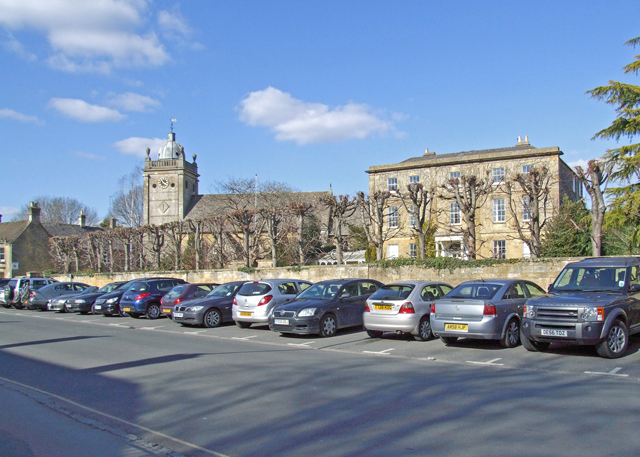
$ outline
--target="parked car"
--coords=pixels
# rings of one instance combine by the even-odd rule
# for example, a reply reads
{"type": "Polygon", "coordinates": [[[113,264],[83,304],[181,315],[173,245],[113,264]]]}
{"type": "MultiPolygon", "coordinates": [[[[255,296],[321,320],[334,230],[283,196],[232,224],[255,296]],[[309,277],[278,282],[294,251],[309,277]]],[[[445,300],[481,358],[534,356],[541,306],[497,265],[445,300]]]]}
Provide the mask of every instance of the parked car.
{"type": "Polygon", "coordinates": [[[245,283],[240,289],[234,299],[232,310],[233,319],[239,328],[249,328],[253,323],[266,324],[269,322],[268,317],[272,309],[277,306],[294,300],[298,294],[313,284],[307,281],[291,279],[270,279],[268,280],[253,281],[245,283]]]}
{"type": "Polygon", "coordinates": [[[174,287],[166,294],[162,297],[161,304],[161,314],[171,316],[174,306],[180,303],[204,297],[220,284],[214,283],[196,283],[194,284],[181,284],[174,287]]]}
{"type": "Polygon", "coordinates": [[[186,284],[185,280],[172,278],[168,279],[148,280],[134,283],[123,295],[120,304],[121,309],[133,318],[138,318],[145,314],[148,319],[158,319],[161,315],[161,311],[160,304],[162,297],[178,284],[186,284]]]}
{"type": "Polygon", "coordinates": [[[11,305],[5,302],[4,297],[4,287],[9,283],[11,279],[9,278],[1,278],[0,281],[0,305],[1,305],[6,308],[11,308],[11,305]]]}
{"type": "Polygon", "coordinates": [[[179,304],[174,307],[172,317],[174,321],[183,325],[202,325],[208,328],[212,328],[217,327],[223,323],[232,321],[232,307],[233,301],[237,293],[247,281],[237,281],[220,285],[210,292],[206,297],[179,304]]]}
{"type": "Polygon", "coordinates": [[[75,282],[61,282],[47,285],[37,290],[32,291],[29,297],[27,307],[31,309],[47,310],[47,307],[49,300],[62,295],[68,295],[77,294],[92,286],[83,283],[75,282]]]}
{"type": "Polygon", "coordinates": [[[7,307],[12,306],[18,309],[22,309],[27,305],[28,297],[26,294],[50,284],[59,282],[53,278],[33,277],[31,278],[11,278],[7,284],[0,291],[0,302],[7,307]],[[21,294],[21,290],[26,293],[21,294]]]}
{"type": "Polygon", "coordinates": [[[81,295],[68,298],[65,303],[65,310],[70,313],[74,312],[78,312],[81,314],[86,314],[93,313],[93,308],[95,301],[99,298],[116,290],[127,282],[122,281],[110,283],[98,289],[91,291],[85,290],[81,295]]]}
{"type": "Polygon", "coordinates": [[[101,296],[95,300],[92,312],[95,314],[102,314],[107,317],[114,315],[118,315],[121,317],[127,316],[127,313],[122,310],[120,306],[120,300],[126,291],[135,284],[153,279],[170,279],[172,278],[153,277],[151,278],[139,278],[131,280],[123,284],[113,291],[101,296]]]}
{"type": "Polygon", "coordinates": [[[363,324],[363,315],[367,299],[383,285],[379,281],[364,279],[341,279],[324,281],[315,284],[306,289],[293,301],[275,308],[269,318],[269,326],[271,330],[283,333],[310,334],[318,334],[322,337],[329,337],[335,335],[338,329],[353,326],[359,326],[363,324]]]}
{"type": "Polygon", "coordinates": [[[560,342],[595,346],[598,354],[605,358],[620,358],[626,353],[629,343],[629,335],[640,332],[640,258],[595,258],[567,264],[550,287],[548,293],[527,300],[524,313],[521,338],[524,347],[529,351],[545,351],[551,343],[560,342]]]}
{"type": "Polygon", "coordinates": [[[408,334],[421,341],[427,341],[433,337],[430,320],[430,310],[434,300],[439,299],[454,288],[450,285],[442,282],[424,281],[405,281],[385,285],[372,294],[367,300],[363,316],[363,326],[371,338],[381,338],[385,332],[403,333],[408,334]]]}
{"type": "Polygon", "coordinates": [[[55,311],[63,313],[67,313],[66,305],[69,300],[72,300],[81,295],[87,293],[92,293],[99,289],[95,286],[92,286],[85,289],[84,291],[70,295],[62,295],[58,297],[52,298],[48,303],[46,308],[50,311],[55,311]]]}
{"type": "Polygon", "coordinates": [[[431,324],[434,335],[438,336],[447,345],[454,343],[459,337],[481,339],[500,340],[501,345],[506,348],[516,347],[520,341],[520,327],[525,301],[529,298],[544,294],[544,290],[532,282],[517,279],[513,280],[496,279],[464,282],[448,293],[443,299],[435,301],[431,308],[431,324]]]}

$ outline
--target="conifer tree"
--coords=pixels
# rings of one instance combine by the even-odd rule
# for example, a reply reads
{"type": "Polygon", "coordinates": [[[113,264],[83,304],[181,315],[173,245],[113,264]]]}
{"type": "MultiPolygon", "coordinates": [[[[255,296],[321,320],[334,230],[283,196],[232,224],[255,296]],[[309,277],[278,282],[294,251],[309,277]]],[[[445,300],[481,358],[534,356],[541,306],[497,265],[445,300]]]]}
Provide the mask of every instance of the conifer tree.
{"type": "Polygon", "coordinates": [[[585,256],[589,255],[591,250],[590,229],[589,225],[590,213],[585,204],[584,200],[573,202],[565,196],[562,201],[560,209],[557,215],[552,218],[547,224],[547,228],[541,244],[540,253],[542,257],[566,257],[585,256]]]}

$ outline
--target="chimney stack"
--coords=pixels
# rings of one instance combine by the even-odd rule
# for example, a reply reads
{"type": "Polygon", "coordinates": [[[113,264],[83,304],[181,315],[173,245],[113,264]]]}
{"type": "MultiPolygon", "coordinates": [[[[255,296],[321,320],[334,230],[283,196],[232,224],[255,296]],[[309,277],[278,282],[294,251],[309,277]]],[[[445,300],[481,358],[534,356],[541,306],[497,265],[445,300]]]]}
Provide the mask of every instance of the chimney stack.
{"type": "Polygon", "coordinates": [[[116,228],[117,222],[117,221],[115,217],[113,217],[109,219],[109,228],[112,229],[116,228]]]}
{"type": "Polygon", "coordinates": [[[40,216],[41,210],[37,202],[30,202],[29,211],[29,222],[35,222],[40,223],[40,216]]]}
{"type": "Polygon", "coordinates": [[[522,141],[522,137],[520,136],[517,137],[517,142],[516,146],[522,146],[529,145],[528,136],[529,135],[526,135],[524,141],[522,141]]]}
{"type": "Polygon", "coordinates": [[[86,217],[83,212],[83,210],[81,210],[81,211],[78,218],[78,224],[80,227],[84,227],[85,225],[86,217]]]}
{"type": "Polygon", "coordinates": [[[427,149],[426,147],[425,152],[423,156],[428,156],[435,155],[435,152],[433,151],[429,151],[428,147],[427,149]]]}

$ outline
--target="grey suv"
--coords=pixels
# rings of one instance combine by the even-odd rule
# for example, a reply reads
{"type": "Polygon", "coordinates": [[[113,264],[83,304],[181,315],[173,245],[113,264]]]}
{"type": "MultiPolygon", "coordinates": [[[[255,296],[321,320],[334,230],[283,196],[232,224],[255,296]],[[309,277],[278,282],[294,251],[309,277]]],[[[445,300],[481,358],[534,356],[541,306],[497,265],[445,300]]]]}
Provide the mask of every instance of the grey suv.
{"type": "Polygon", "coordinates": [[[640,332],[640,258],[594,258],[568,264],[549,288],[549,292],[541,297],[527,300],[523,314],[521,342],[528,351],[545,351],[553,342],[565,342],[596,346],[598,354],[605,358],[621,358],[627,350],[629,342],[629,335],[640,332]]]}
{"type": "Polygon", "coordinates": [[[13,305],[17,309],[23,309],[26,305],[30,291],[37,290],[47,285],[59,282],[51,278],[32,277],[28,278],[12,278],[6,286],[2,289],[0,289],[0,304],[6,307],[13,305]]]}

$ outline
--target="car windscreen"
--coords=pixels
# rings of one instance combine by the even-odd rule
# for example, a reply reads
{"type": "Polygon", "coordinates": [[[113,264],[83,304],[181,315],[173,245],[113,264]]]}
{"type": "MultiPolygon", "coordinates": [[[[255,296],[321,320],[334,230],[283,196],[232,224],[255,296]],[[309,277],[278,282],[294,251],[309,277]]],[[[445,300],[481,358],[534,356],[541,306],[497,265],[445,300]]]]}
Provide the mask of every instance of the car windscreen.
{"type": "Polygon", "coordinates": [[[588,291],[621,291],[624,287],[626,279],[626,267],[584,267],[577,266],[565,268],[557,278],[553,286],[553,291],[565,291],[569,292],[588,291]]]}
{"type": "Polygon", "coordinates": [[[315,284],[309,287],[296,297],[299,299],[309,298],[313,299],[330,299],[334,298],[339,291],[343,283],[336,283],[324,282],[315,284]]]}
{"type": "Polygon", "coordinates": [[[171,289],[165,296],[164,298],[170,299],[179,297],[183,292],[187,289],[188,285],[179,285],[181,286],[176,286],[171,289]]]}
{"type": "Polygon", "coordinates": [[[207,295],[207,297],[228,297],[233,295],[241,286],[241,284],[222,284],[211,291],[207,295]]]}
{"type": "Polygon", "coordinates": [[[89,287],[88,287],[81,292],[80,295],[84,294],[88,294],[96,292],[99,289],[95,286],[91,286],[89,287]]]}
{"type": "Polygon", "coordinates": [[[467,299],[492,299],[502,286],[503,285],[486,283],[465,283],[456,287],[444,296],[445,299],[454,299],[458,298],[467,299]]]}
{"type": "Polygon", "coordinates": [[[408,297],[415,286],[413,285],[386,285],[379,289],[370,296],[370,299],[375,300],[402,300],[408,298],[408,297]]]}
{"type": "Polygon", "coordinates": [[[256,296],[263,295],[267,293],[271,290],[271,285],[264,283],[250,282],[252,283],[246,283],[242,286],[238,292],[238,295],[247,296],[256,296]]]}
{"type": "Polygon", "coordinates": [[[109,293],[119,288],[123,284],[115,283],[110,283],[112,284],[108,284],[97,290],[97,293],[101,293],[106,294],[104,293],[109,293]]]}
{"type": "Polygon", "coordinates": [[[129,292],[144,292],[150,289],[150,286],[146,283],[135,283],[129,290],[129,292]]]}

